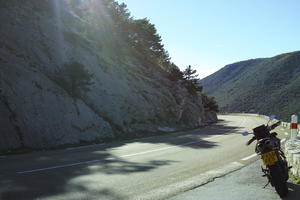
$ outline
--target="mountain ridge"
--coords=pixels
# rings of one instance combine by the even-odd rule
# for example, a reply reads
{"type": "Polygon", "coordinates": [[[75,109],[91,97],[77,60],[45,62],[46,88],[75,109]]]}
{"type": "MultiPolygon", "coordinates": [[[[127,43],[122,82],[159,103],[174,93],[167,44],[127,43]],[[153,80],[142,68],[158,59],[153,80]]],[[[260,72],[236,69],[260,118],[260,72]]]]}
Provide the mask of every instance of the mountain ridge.
{"type": "Polygon", "coordinates": [[[211,75],[201,80],[202,85],[203,83],[204,91],[215,97],[220,107],[220,112],[249,112],[250,110],[266,114],[274,113],[285,120],[289,120],[289,115],[300,112],[300,107],[297,101],[300,100],[300,51],[296,51],[292,52],[286,53],[267,58],[252,59],[227,65],[218,71],[211,75]]]}

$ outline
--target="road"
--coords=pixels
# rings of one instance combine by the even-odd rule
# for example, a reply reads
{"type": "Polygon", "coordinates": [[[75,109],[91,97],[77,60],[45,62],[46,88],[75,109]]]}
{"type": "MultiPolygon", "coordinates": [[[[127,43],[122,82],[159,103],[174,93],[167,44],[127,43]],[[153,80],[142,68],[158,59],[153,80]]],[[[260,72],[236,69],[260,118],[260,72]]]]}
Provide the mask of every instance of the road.
{"type": "MultiPolygon", "coordinates": [[[[258,158],[253,154],[254,144],[249,147],[244,146],[249,137],[243,137],[240,133],[245,130],[249,131],[254,127],[266,122],[265,119],[253,116],[233,115],[221,115],[217,124],[204,128],[152,137],[107,144],[97,145],[53,151],[39,152],[29,154],[0,157],[0,200],[19,200],[36,199],[43,200],[62,199],[66,200],[89,199],[165,199],[197,187],[249,164],[258,158]]],[[[281,139],[286,135],[280,134],[281,139]]],[[[280,130],[281,134],[286,130],[280,130]]]]}
{"type": "MultiPolygon", "coordinates": [[[[261,177],[262,173],[260,169],[262,162],[259,160],[233,173],[227,175],[221,178],[218,178],[211,182],[195,189],[178,195],[169,199],[170,200],[242,200],[253,200],[257,199],[266,200],[282,200],[279,196],[275,191],[275,190],[270,184],[265,188],[263,188],[267,182],[266,177],[261,177]]],[[[300,185],[295,184],[289,179],[288,184],[289,192],[287,197],[283,198],[286,200],[300,200],[300,185]]]]}

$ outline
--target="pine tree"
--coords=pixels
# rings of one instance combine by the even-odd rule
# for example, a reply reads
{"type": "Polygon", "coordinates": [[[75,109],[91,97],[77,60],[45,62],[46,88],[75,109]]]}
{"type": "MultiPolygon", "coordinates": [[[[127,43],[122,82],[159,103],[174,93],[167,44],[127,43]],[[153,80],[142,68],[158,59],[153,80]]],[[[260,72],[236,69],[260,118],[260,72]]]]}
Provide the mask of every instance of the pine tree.
{"type": "Polygon", "coordinates": [[[200,84],[200,79],[196,77],[198,77],[197,71],[193,69],[192,68],[190,64],[183,72],[183,76],[184,84],[188,91],[192,94],[197,94],[197,92],[202,92],[203,88],[200,84]]]}
{"type": "Polygon", "coordinates": [[[170,63],[170,65],[168,65],[169,79],[173,81],[183,80],[183,73],[178,67],[178,66],[173,63],[170,63]]]}
{"type": "Polygon", "coordinates": [[[205,109],[217,112],[219,111],[219,106],[218,108],[217,102],[216,102],[214,97],[208,96],[204,93],[201,94],[203,104],[205,109]]]}

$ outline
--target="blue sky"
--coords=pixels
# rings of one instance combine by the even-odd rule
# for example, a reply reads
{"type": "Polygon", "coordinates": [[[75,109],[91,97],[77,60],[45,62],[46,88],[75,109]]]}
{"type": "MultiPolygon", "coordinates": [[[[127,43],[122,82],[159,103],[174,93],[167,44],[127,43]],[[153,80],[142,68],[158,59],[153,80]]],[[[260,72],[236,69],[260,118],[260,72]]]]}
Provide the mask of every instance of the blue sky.
{"type": "Polygon", "coordinates": [[[147,17],[156,27],[163,40],[163,43],[170,54],[172,61],[182,69],[190,64],[197,70],[201,78],[205,77],[228,64],[235,62],[254,58],[271,57],[283,53],[300,50],[300,0],[119,0],[117,1],[126,3],[132,15],[136,18],[143,18],[147,17]]]}

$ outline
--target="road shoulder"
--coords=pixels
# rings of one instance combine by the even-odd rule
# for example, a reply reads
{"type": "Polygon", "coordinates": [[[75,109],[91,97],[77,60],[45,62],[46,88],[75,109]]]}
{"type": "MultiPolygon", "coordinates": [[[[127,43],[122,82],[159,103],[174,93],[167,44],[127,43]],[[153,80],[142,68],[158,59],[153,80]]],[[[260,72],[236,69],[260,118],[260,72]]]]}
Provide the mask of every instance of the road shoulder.
{"type": "MultiPolygon", "coordinates": [[[[262,174],[261,169],[261,161],[259,160],[239,170],[229,174],[223,177],[215,179],[214,181],[197,188],[173,197],[169,199],[172,200],[232,200],[241,200],[239,199],[248,200],[259,199],[274,200],[278,200],[282,199],[276,193],[274,188],[270,184],[265,188],[262,187],[267,183],[267,179],[261,176],[262,174]]],[[[291,200],[298,200],[300,196],[300,185],[294,184],[290,179],[288,184],[289,190],[289,196],[284,199],[291,200]]]]}

